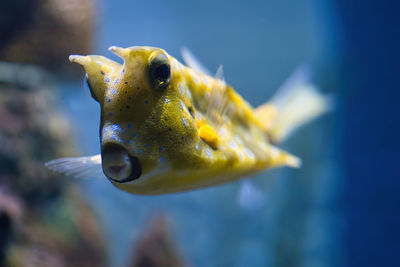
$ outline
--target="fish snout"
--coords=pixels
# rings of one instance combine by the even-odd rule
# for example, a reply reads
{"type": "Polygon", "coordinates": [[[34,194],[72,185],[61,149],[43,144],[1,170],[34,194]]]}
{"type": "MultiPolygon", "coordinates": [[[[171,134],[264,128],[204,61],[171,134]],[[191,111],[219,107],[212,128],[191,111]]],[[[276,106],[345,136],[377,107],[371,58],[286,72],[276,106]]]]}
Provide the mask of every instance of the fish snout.
{"type": "Polygon", "coordinates": [[[111,180],[118,183],[124,183],[132,181],[139,178],[141,176],[142,172],[140,163],[137,157],[132,156],[120,145],[112,143],[113,144],[107,144],[102,147],[102,165],[104,174],[111,180]]]}

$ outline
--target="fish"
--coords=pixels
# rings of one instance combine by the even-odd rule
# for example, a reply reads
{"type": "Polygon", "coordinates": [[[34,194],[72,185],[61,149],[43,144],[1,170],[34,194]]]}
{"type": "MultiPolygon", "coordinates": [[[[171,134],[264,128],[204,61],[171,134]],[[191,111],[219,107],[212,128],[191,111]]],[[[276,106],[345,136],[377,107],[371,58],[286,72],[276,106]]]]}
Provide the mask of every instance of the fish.
{"type": "Polygon", "coordinates": [[[122,59],[123,64],[98,55],[70,55],[69,61],[82,65],[86,72],[85,78],[92,98],[100,104],[101,109],[100,130],[101,154],[84,157],[54,159],[45,163],[48,168],[61,174],[82,178],[106,176],[113,185],[122,190],[134,194],[153,195],[182,192],[228,183],[268,169],[285,166],[296,168],[301,167],[301,159],[279,148],[278,144],[290,137],[299,127],[330,110],[332,105],[331,96],[321,94],[309,80],[309,72],[306,67],[300,68],[290,77],[272,99],[259,107],[254,108],[224,80],[222,64],[214,75],[186,48],[182,49],[183,64],[160,47],[136,46],[125,48],[113,46],[108,49],[122,59]]]}

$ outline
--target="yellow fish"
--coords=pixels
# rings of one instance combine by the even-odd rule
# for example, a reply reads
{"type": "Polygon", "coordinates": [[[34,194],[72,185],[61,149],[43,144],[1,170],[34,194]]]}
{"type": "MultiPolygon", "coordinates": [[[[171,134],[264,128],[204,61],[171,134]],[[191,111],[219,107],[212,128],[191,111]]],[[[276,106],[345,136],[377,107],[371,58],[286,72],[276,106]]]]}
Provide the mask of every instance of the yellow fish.
{"type": "Polygon", "coordinates": [[[46,163],[49,168],[61,173],[78,177],[101,176],[101,171],[118,189],[137,194],[160,194],[185,191],[212,186],[233,181],[253,173],[279,166],[299,167],[301,163],[298,158],[280,149],[276,145],[292,133],[297,127],[328,110],[330,105],[329,98],[318,93],[306,79],[303,71],[297,72],[270,102],[254,109],[223,80],[221,67],[213,78],[208,72],[188,50],[183,50],[183,57],[188,67],[182,64],[162,49],[151,47],[137,47],[121,48],[113,46],[108,49],[123,59],[123,64],[95,55],[83,56],[73,55],[68,59],[85,67],[87,82],[92,96],[101,106],[100,136],[101,144],[101,155],[86,157],[57,159],[46,163]]]}

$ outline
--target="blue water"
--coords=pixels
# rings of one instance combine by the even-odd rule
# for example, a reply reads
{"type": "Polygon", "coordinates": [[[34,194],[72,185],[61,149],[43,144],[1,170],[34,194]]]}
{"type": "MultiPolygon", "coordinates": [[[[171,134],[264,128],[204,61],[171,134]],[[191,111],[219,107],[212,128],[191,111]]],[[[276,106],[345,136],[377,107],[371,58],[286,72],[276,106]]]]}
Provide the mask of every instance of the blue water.
{"type": "MultiPolygon", "coordinates": [[[[334,137],[332,133],[334,115],[329,115],[300,130],[284,147],[304,160],[304,167],[299,170],[280,169],[262,173],[251,178],[252,182],[262,194],[262,201],[256,207],[247,209],[239,207],[237,200],[241,182],[186,193],[148,197],[131,195],[116,189],[104,178],[80,182],[102,223],[110,254],[110,266],[124,266],[130,256],[135,241],[152,216],[160,212],[166,215],[176,244],[190,266],[338,266],[341,262],[340,251],[338,247],[341,230],[341,219],[334,208],[341,182],[338,174],[340,170],[333,156],[334,137]]],[[[107,49],[111,45],[123,46],[146,45],[162,47],[180,60],[179,51],[182,46],[188,47],[212,70],[216,70],[219,64],[224,64],[225,79],[246,99],[254,106],[264,103],[279,87],[295,68],[305,63],[314,67],[317,79],[325,91],[335,91],[334,67],[336,63],[336,35],[332,12],[328,1],[295,0],[254,1],[250,2],[240,1],[103,1],[100,5],[95,52],[117,60],[107,49]]],[[[83,82],[63,86],[62,106],[70,115],[82,155],[99,154],[99,106],[83,88],[83,82]]]]}

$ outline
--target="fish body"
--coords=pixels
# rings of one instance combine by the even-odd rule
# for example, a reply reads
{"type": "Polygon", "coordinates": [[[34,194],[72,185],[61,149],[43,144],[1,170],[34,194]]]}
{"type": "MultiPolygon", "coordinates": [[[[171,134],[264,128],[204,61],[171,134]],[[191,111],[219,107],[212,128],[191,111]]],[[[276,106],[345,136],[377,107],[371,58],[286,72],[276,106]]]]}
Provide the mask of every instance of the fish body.
{"type": "MultiPolygon", "coordinates": [[[[281,140],[294,128],[326,110],[326,100],[316,92],[305,99],[316,104],[314,110],[303,116],[293,115],[293,110],[287,109],[283,119],[279,117],[279,110],[277,106],[269,103],[255,109],[248,103],[223,80],[221,68],[214,77],[210,76],[191,55],[187,56],[192,68],[181,63],[162,49],[151,47],[133,47],[125,48],[113,47],[109,49],[123,59],[123,64],[113,61],[101,56],[71,56],[70,60],[83,66],[87,72],[86,76],[91,95],[101,106],[100,136],[102,152],[100,156],[55,160],[46,164],[50,168],[63,173],[81,176],[92,173],[95,168],[102,168],[103,172],[115,186],[122,190],[137,194],[160,194],[185,191],[226,183],[269,168],[281,166],[300,167],[300,159],[280,149],[273,144],[281,140]]],[[[300,114],[308,112],[296,112],[300,114]]]]}

